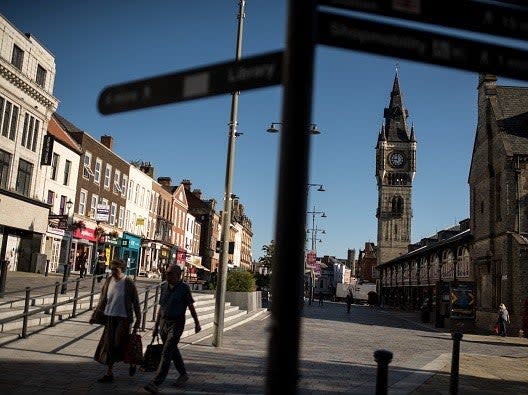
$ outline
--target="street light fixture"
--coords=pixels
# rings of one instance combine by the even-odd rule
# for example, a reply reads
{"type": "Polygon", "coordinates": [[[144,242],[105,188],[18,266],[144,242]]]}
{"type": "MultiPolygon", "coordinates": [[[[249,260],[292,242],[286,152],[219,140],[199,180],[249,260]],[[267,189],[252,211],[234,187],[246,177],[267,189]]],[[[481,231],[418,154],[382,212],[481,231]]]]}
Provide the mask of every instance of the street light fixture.
{"type": "MultiPolygon", "coordinates": [[[[307,214],[312,214],[312,228],[307,231],[312,231],[311,241],[312,253],[316,254],[316,250],[315,241],[317,232],[315,225],[315,216],[320,215],[322,219],[327,217],[324,211],[316,211],[315,206],[312,211],[308,211],[307,214]]],[[[310,268],[310,273],[309,296],[309,305],[312,305],[315,282],[315,274],[313,268],[310,268]]],[[[307,264],[306,260],[304,264],[307,264]]],[[[321,228],[321,232],[323,231],[321,228]]]]}
{"type": "Polygon", "coordinates": [[[318,191],[322,191],[320,192],[326,191],[326,190],[322,184],[314,184],[308,183],[310,184],[306,184],[310,187],[311,186],[315,186],[313,187],[317,186],[320,187],[316,190],[318,191]]]}
{"type": "Polygon", "coordinates": [[[61,289],[61,294],[65,294],[67,290],[67,283],[68,279],[71,269],[70,262],[71,246],[72,242],[73,234],[72,224],[70,220],[70,213],[73,203],[70,198],[66,203],[67,213],[67,229],[69,233],[69,237],[67,246],[66,257],[65,255],[66,260],[63,269],[63,277],[61,289]]]}
{"type": "MultiPolygon", "coordinates": [[[[267,130],[268,133],[277,133],[281,130],[276,126],[280,125],[284,124],[281,122],[272,122],[270,126],[267,130]]],[[[316,124],[312,123],[311,122],[309,129],[309,133],[313,135],[317,135],[321,133],[316,124]]]]}

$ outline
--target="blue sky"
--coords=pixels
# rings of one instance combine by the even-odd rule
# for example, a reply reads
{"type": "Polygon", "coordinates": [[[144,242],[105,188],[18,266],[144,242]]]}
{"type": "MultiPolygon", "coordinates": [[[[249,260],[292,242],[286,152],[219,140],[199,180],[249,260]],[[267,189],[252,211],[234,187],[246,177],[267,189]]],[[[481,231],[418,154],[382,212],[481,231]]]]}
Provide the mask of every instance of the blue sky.
{"type": "MultiPolygon", "coordinates": [[[[114,151],[124,159],[150,161],[155,167],[155,177],[170,176],[176,184],[190,178],[194,188],[201,189],[205,198],[215,198],[221,210],[224,186],[230,99],[228,95],[107,116],[98,113],[96,103],[99,93],[109,85],[234,59],[238,5],[238,0],[178,1],[140,1],[2,0],[0,12],[21,31],[30,33],[55,55],[56,66],[55,95],[60,101],[58,112],[79,127],[96,137],[106,134],[114,136],[114,151]]],[[[323,133],[314,137],[311,149],[310,181],[324,185],[326,192],[309,191],[309,210],[324,211],[328,218],[315,217],[317,226],[326,230],[317,246],[318,255],[345,257],[349,248],[362,249],[367,241],[376,241],[377,188],[374,171],[375,147],[384,109],[388,105],[397,63],[404,102],[415,128],[417,143],[417,173],[414,179],[412,241],[416,242],[469,216],[468,172],[476,124],[476,99],[478,74],[369,54],[319,46],[316,51],[313,108],[313,120],[323,133]]],[[[282,87],[241,92],[239,106],[239,131],[245,133],[237,139],[233,192],[239,196],[253,225],[253,253],[256,260],[262,253],[260,248],[274,237],[279,136],[265,133],[269,124],[281,119],[282,87]]],[[[277,0],[247,0],[244,28],[243,57],[285,48],[286,2],[277,0]]],[[[499,77],[499,85],[518,85],[522,83],[499,77]]]]}

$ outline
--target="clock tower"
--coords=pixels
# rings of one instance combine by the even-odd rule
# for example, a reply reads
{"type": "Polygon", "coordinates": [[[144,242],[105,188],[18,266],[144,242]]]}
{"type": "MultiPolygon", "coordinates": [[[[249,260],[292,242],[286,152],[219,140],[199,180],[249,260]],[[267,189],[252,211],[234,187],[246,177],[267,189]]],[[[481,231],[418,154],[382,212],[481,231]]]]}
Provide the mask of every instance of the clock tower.
{"type": "Polygon", "coordinates": [[[398,72],[396,73],[390,98],[389,107],[384,109],[384,123],[380,130],[376,147],[376,175],[378,190],[378,205],[376,215],[378,221],[377,236],[377,265],[381,264],[401,255],[407,253],[411,238],[412,200],[412,184],[416,169],[416,143],[413,126],[409,129],[407,122],[408,112],[404,106],[400,88],[398,72]]]}

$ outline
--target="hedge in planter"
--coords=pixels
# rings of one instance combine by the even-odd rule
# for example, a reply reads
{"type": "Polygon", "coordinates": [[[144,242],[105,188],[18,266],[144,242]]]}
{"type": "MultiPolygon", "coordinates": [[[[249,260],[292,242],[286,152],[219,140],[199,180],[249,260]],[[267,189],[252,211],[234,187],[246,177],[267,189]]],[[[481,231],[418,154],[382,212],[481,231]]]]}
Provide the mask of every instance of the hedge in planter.
{"type": "Polygon", "coordinates": [[[256,289],[256,284],[255,279],[252,273],[247,271],[230,271],[227,276],[226,285],[226,291],[245,292],[254,292],[256,289]]]}

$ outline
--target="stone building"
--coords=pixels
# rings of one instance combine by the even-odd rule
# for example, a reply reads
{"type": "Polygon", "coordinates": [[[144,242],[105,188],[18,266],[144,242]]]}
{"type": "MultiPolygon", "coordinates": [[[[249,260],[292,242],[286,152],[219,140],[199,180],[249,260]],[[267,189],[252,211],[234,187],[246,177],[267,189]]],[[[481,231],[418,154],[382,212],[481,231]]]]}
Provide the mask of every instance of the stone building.
{"type": "Polygon", "coordinates": [[[407,124],[408,112],[403,103],[398,74],[396,73],[390,97],[389,107],[384,109],[384,123],[380,130],[376,147],[376,176],[378,188],[378,206],[376,214],[378,222],[377,239],[377,253],[378,265],[407,252],[407,247],[411,239],[412,199],[412,184],[416,169],[416,142],[413,128],[407,124]]]}
{"type": "Polygon", "coordinates": [[[520,329],[523,313],[523,306],[528,296],[528,87],[498,86],[496,76],[487,74],[479,76],[478,93],[478,119],[469,175],[471,231],[474,237],[471,259],[474,266],[477,285],[477,326],[490,328],[496,320],[498,307],[503,302],[509,310],[511,317],[511,334],[520,329]]]}
{"type": "Polygon", "coordinates": [[[22,33],[0,14],[0,260],[8,260],[9,270],[32,271],[36,255],[45,251],[45,236],[48,226],[48,215],[52,206],[47,203],[47,193],[44,189],[45,179],[43,169],[51,165],[50,159],[52,155],[51,144],[44,144],[46,129],[51,116],[58,106],[58,101],[53,94],[56,69],[54,56],[29,33],[22,33]]]}

